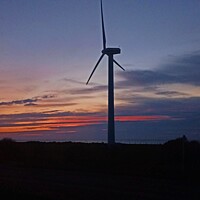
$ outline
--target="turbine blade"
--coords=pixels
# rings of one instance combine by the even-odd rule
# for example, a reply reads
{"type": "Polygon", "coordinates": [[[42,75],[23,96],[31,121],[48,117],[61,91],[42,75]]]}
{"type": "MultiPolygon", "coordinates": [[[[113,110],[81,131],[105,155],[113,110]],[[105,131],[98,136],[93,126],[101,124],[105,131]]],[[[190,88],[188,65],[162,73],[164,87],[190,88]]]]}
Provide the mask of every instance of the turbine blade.
{"type": "Polygon", "coordinates": [[[118,65],[124,72],[125,70],[118,62],[113,59],[113,62],[117,65],[118,65]]]}
{"type": "Polygon", "coordinates": [[[98,61],[97,62],[93,70],[86,83],[86,86],[88,84],[90,80],[96,69],[102,59],[105,54],[102,54],[98,61]]]}
{"type": "Polygon", "coordinates": [[[102,28],[103,42],[103,49],[106,49],[106,38],[104,24],[103,10],[102,0],[101,1],[101,16],[102,24],[102,28]]]}

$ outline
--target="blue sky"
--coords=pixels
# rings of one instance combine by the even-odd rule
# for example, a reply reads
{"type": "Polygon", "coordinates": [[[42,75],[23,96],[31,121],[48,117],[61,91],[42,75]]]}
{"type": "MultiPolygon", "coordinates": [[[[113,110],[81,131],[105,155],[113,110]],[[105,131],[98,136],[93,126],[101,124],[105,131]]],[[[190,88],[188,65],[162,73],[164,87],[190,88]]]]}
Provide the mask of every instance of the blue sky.
{"type": "MultiPolygon", "coordinates": [[[[107,116],[107,61],[105,57],[91,80],[91,84],[86,87],[85,83],[91,71],[99,57],[102,49],[102,39],[100,15],[100,0],[32,0],[28,1],[24,0],[0,0],[0,92],[0,138],[9,137],[19,140],[43,140],[47,141],[56,140],[62,141],[69,140],[106,141],[106,120],[99,119],[94,122],[93,117],[107,116]],[[73,119],[80,116],[87,116],[87,123],[80,125],[80,121],[73,126],[68,118],[73,119]],[[62,123],[55,120],[62,116],[67,117],[62,123]],[[51,125],[49,121],[57,126],[51,125]]],[[[167,0],[163,1],[153,0],[107,0],[103,2],[107,42],[108,46],[121,48],[121,55],[117,55],[116,60],[127,70],[124,72],[117,68],[115,74],[116,98],[116,115],[121,117],[128,116],[162,116],[153,120],[144,119],[136,122],[135,118],[127,122],[121,119],[116,122],[116,138],[120,141],[132,141],[136,139],[161,139],[165,140],[185,135],[192,139],[200,139],[200,128],[198,124],[200,117],[200,108],[199,104],[200,92],[199,81],[200,67],[200,21],[200,0],[177,0],[173,1],[167,0]]]]}

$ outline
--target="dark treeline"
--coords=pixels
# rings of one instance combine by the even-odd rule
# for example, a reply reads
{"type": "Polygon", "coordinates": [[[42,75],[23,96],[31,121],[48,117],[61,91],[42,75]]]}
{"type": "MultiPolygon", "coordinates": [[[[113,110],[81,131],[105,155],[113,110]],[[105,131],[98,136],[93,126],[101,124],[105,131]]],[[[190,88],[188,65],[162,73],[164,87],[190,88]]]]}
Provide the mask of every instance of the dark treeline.
{"type": "Polygon", "coordinates": [[[188,141],[185,137],[167,142],[167,143],[158,145],[124,144],[117,144],[113,146],[109,146],[106,144],[89,143],[91,144],[64,142],[63,143],[51,142],[47,143],[43,142],[15,142],[10,139],[5,139],[0,142],[0,165],[10,165],[20,167],[54,169],[59,169],[75,171],[98,172],[126,175],[149,176],[167,178],[188,178],[194,180],[200,178],[200,144],[195,141],[188,141]]]}

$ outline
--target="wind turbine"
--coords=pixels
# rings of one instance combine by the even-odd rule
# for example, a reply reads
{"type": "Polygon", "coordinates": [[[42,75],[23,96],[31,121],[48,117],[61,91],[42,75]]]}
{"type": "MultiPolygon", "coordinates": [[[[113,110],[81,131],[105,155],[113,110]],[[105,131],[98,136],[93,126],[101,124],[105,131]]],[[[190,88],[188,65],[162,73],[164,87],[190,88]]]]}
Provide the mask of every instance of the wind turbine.
{"type": "Polygon", "coordinates": [[[115,128],[114,109],[114,80],[113,67],[113,63],[114,63],[123,70],[125,71],[125,69],[113,58],[115,54],[120,54],[121,51],[120,48],[107,48],[106,45],[106,37],[104,24],[103,9],[102,0],[101,1],[101,19],[102,27],[103,45],[103,50],[101,51],[102,53],[93,70],[88,79],[86,83],[86,85],[88,84],[91,78],[98,66],[105,54],[106,55],[108,56],[108,144],[114,144],[115,142],[115,128]]]}

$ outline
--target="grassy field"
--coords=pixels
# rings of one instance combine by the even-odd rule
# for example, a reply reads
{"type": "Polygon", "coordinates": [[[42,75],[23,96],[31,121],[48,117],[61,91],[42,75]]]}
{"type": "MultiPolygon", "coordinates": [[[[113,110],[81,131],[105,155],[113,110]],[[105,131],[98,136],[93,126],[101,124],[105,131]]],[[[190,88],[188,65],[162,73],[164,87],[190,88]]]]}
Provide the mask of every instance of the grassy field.
{"type": "Polygon", "coordinates": [[[200,144],[196,142],[190,142],[180,139],[169,142],[163,145],[135,145],[117,144],[113,146],[109,146],[105,144],[64,143],[53,143],[31,142],[22,143],[9,141],[0,141],[0,193],[12,199],[114,199],[189,199],[200,199],[200,186],[199,182],[200,176],[200,144]]]}

